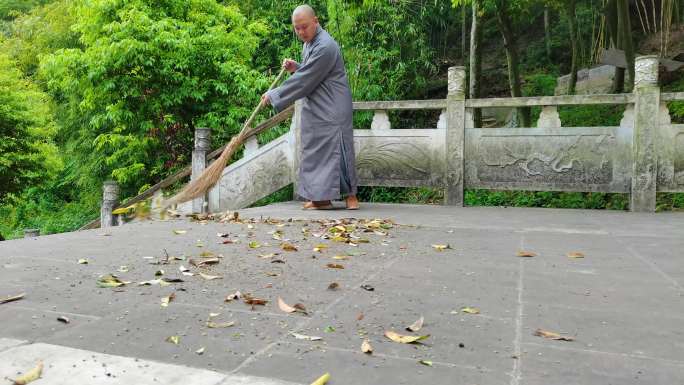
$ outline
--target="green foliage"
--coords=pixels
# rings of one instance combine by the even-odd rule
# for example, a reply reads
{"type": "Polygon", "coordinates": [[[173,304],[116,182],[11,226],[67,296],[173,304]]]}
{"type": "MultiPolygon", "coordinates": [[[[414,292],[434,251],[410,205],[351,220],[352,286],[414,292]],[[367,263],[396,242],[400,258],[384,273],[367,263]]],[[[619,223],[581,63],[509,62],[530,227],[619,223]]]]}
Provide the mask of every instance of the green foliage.
{"type": "Polygon", "coordinates": [[[236,7],[223,5],[214,0],[174,1],[156,1],[146,0],[124,1],[92,0],[77,9],[78,22],[72,28],[79,33],[83,49],[61,49],[41,61],[41,77],[64,109],[64,137],[79,165],[75,182],[82,187],[100,185],[102,180],[112,177],[121,183],[124,197],[134,194],[142,184],[158,180],[189,161],[195,126],[211,127],[216,143],[223,143],[237,131],[258,100],[259,92],[267,87],[268,79],[252,68],[252,60],[259,43],[259,38],[267,29],[260,23],[249,22],[236,7]]]}
{"type": "Polygon", "coordinates": [[[0,54],[0,201],[7,198],[9,194],[15,194],[21,191],[28,185],[40,183],[60,169],[61,165],[57,150],[52,141],[55,130],[47,96],[28,80],[24,79],[13,61],[4,54],[0,54]]]}
{"type": "Polygon", "coordinates": [[[465,194],[465,204],[469,206],[503,206],[526,207],[566,208],[589,209],[605,209],[626,210],[628,207],[629,196],[625,194],[591,193],[567,192],[543,192],[521,191],[501,191],[479,190],[467,190],[465,194]]]}

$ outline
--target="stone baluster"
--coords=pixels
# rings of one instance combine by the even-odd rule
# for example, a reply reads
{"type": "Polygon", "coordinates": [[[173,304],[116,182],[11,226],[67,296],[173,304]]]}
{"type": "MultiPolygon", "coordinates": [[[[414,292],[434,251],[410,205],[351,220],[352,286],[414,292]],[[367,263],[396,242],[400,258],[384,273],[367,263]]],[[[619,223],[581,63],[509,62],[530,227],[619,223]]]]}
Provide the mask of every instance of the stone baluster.
{"type": "MultiPolygon", "coordinates": [[[[191,180],[194,180],[199,177],[207,165],[206,156],[211,147],[211,128],[195,128],[194,148],[192,154],[192,165],[191,180]]],[[[208,211],[207,197],[206,195],[193,199],[192,204],[192,209],[193,213],[204,213],[208,211]]]]}
{"type": "Polygon", "coordinates": [[[24,229],[24,238],[38,237],[40,234],[40,230],[38,229],[24,229]]]}
{"type": "Polygon", "coordinates": [[[543,106],[537,122],[537,128],[561,128],[561,121],[556,106],[543,106]]]}
{"type": "Polygon", "coordinates": [[[656,55],[636,57],[635,64],[635,84],[634,88],[635,104],[635,115],[632,145],[633,164],[630,203],[630,211],[641,212],[654,212],[656,203],[657,155],[655,147],[659,120],[660,98],[660,90],[658,84],[658,67],[659,61],[656,55]]]}
{"type": "Polygon", "coordinates": [[[371,130],[387,130],[391,129],[391,125],[387,111],[383,110],[376,110],[371,124],[371,130]]]}
{"type": "Polygon", "coordinates": [[[103,195],[101,207],[100,227],[103,228],[111,227],[117,225],[115,217],[112,213],[114,207],[118,204],[119,198],[119,187],[116,181],[107,181],[103,183],[103,195]]]}
{"type": "Polygon", "coordinates": [[[464,179],[464,153],[465,131],[465,68],[461,66],[448,68],[447,120],[446,128],[445,161],[445,192],[444,203],[447,205],[452,205],[463,206],[464,179]]]}

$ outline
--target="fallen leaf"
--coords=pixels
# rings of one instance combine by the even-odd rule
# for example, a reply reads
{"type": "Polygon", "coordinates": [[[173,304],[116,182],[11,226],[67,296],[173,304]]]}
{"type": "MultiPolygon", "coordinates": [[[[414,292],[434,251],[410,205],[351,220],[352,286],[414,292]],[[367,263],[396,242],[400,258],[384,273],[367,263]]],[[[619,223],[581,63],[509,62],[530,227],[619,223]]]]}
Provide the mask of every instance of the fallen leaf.
{"type": "Polygon", "coordinates": [[[175,293],[171,293],[171,294],[161,299],[161,307],[168,307],[169,303],[174,299],[175,299],[175,293]]]}
{"type": "Polygon", "coordinates": [[[275,256],[279,254],[276,253],[271,253],[267,254],[261,254],[257,256],[263,259],[267,259],[275,257],[275,256]]]}
{"type": "Polygon", "coordinates": [[[191,258],[188,262],[193,265],[197,267],[201,267],[205,265],[212,265],[217,264],[221,261],[219,260],[221,259],[213,257],[215,258],[208,258],[202,259],[198,261],[191,258]]]}
{"type": "Polygon", "coordinates": [[[249,248],[256,249],[261,247],[261,244],[257,241],[252,241],[250,242],[249,243],[249,248]]]}
{"type": "Polygon", "coordinates": [[[279,263],[283,264],[286,263],[285,260],[281,259],[274,259],[270,262],[273,263],[279,263]]]}
{"type": "Polygon", "coordinates": [[[66,324],[69,324],[70,322],[69,318],[68,318],[64,316],[60,316],[56,318],[58,319],[57,320],[66,324]]]}
{"type": "Polygon", "coordinates": [[[286,251],[298,251],[298,249],[295,245],[288,243],[282,243],[281,246],[282,249],[286,251]]]}
{"type": "Polygon", "coordinates": [[[122,286],[127,284],[131,282],[129,282],[120,280],[118,277],[112,274],[102,276],[98,281],[97,283],[99,287],[105,288],[109,288],[122,286]]]}
{"type": "Polygon", "coordinates": [[[300,303],[297,303],[292,306],[296,309],[296,311],[300,312],[304,314],[308,314],[306,309],[304,305],[300,303]]]}
{"type": "Polygon", "coordinates": [[[566,255],[570,258],[583,258],[586,256],[581,252],[571,252],[566,255]]]}
{"type": "Polygon", "coordinates": [[[214,255],[215,254],[209,251],[202,251],[204,252],[200,253],[200,257],[213,257],[214,255]]]}
{"type": "Polygon", "coordinates": [[[220,323],[216,323],[212,321],[208,321],[206,324],[207,327],[212,328],[224,328],[231,327],[235,325],[235,321],[226,322],[220,323]]]}
{"type": "Polygon", "coordinates": [[[88,259],[82,258],[84,259],[79,259],[78,262],[78,264],[87,264],[89,263],[88,259]]]}
{"type": "Polygon", "coordinates": [[[325,373],[324,375],[320,377],[311,384],[312,385],[324,385],[328,382],[330,378],[330,374],[329,373],[325,373]]]}
{"type": "Polygon", "coordinates": [[[329,263],[326,265],[328,268],[339,269],[344,269],[344,266],[340,264],[329,263]]]}
{"type": "Polygon", "coordinates": [[[253,306],[256,305],[264,305],[268,302],[267,300],[249,296],[245,295],[243,299],[245,303],[253,306]]]}
{"type": "Polygon", "coordinates": [[[20,294],[6,297],[2,299],[0,299],[0,304],[2,304],[18,300],[23,299],[26,294],[27,293],[22,293],[20,294]]]}
{"type": "Polygon", "coordinates": [[[155,276],[161,276],[165,274],[164,270],[159,270],[155,272],[155,276]]]}
{"type": "Polygon", "coordinates": [[[362,342],[361,349],[361,350],[363,353],[372,354],[373,350],[373,349],[368,339],[366,339],[362,342]]]}
{"type": "Polygon", "coordinates": [[[337,282],[333,282],[329,284],[328,289],[329,290],[337,290],[339,288],[339,284],[337,282]]]}
{"type": "Polygon", "coordinates": [[[13,385],[25,385],[40,378],[42,373],[43,367],[43,362],[39,360],[35,367],[19,377],[13,380],[13,385]]]}
{"type": "Polygon", "coordinates": [[[179,235],[187,233],[187,231],[185,230],[173,230],[173,233],[177,235],[179,235]]]}
{"type": "Polygon", "coordinates": [[[433,366],[433,362],[428,360],[420,360],[419,363],[425,365],[425,366],[429,366],[431,367],[433,366]]]}
{"type": "Polygon", "coordinates": [[[219,275],[211,275],[200,272],[199,275],[206,280],[209,280],[222,279],[223,277],[219,275]]]}
{"type": "Polygon", "coordinates": [[[280,276],[280,273],[274,272],[265,272],[265,275],[272,277],[275,277],[280,276]]]}
{"type": "Polygon", "coordinates": [[[324,330],[324,332],[329,333],[334,332],[337,330],[332,326],[327,326],[324,330]]]}
{"type": "Polygon", "coordinates": [[[234,300],[237,300],[241,298],[241,294],[239,291],[235,291],[237,292],[228,295],[224,300],[224,302],[230,302],[234,300]]]}
{"type": "Polygon", "coordinates": [[[129,271],[129,270],[128,266],[120,266],[118,270],[116,271],[124,273],[129,271]]]}
{"type": "Polygon", "coordinates": [[[359,321],[363,320],[364,316],[364,314],[363,313],[359,313],[356,318],[359,321]]]}
{"type": "Polygon", "coordinates": [[[278,307],[279,307],[281,311],[288,313],[292,313],[296,311],[297,309],[285,303],[282,299],[283,298],[278,297],[277,301],[278,303],[278,307]]]}
{"type": "Polygon", "coordinates": [[[548,331],[541,329],[537,329],[533,334],[533,335],[538,336],[545,338],[554,340],[569,341],[573,341],[574,339],[575,338],[560,335],[560,334],[549,331],[548,331]]]}
{"type": "Polygon", "coordinates": [[[367,291],[373,291],[375,290],[374,287],[368,284],[363,284],[365,285],[361,285],[361,288],[367,291]]]}
{"type": "Polygon", "coordinates": [[[166,342],[168,342],[172,343],[176,345],[178,345],[180,341],[180,337],[176,335],[172,336],[170,336],[166,338],[166,342]]]}
{"type": "Polygon", "coordinates": [[[317,244],[313,249],[313,251],[317,252],[321,252],[329,247],[325,244],[317,244]]]}
{"type": "Polygon", "coordinates": [[[470,307],[463,307],[461,310],[461,312],[471,314],[479,314],[480,312],[480,310],[476,308],[470,307]]]}
{"type": "Polygon", "coordinates": [[[348,260],[349,258],[349,256],[341,255],[335,255],[337,256],[333,256],[332,258],[338,260],[348,260]]]}
{"type": "Polygon", "coordinates": [[[521,251],[523,250],[517,252],[517,254],[518,257],[536,257],[537,255],[536,253],[529,251],[521,251]]]}
{"type": "Polygon", "coordinates": [[[184,282],[184,280],[180,278],[163,278],[161,279],[162,283],[180,283],[184,282]]]}
{"type": "Polygon", "coordinates": [[[424,318],[422,315],[419,319],[409,326],[405,329],[409,331],[415,332],[419,331],[422,327],[424,322],[424,318]]]}
{"type": "Polygon", "coordinates": [[[407,344],[410,343],[414,343],[421,340],[428,338],[430,335],[417,336],[401,335],[393,331],[386,331],[384,335],[388,338],[395,342],[407,344]]]}
{"type": "Polygon", "coordinates": [[[205,349],[206,348],[202,347],[194,352],[197,353],[195,354],[202,355],[204,353],[205,349]]]}
{"type": "Polygon", "coordinates": [[[438,251],[442,251],[446,249],[451,249],[450,245],[448,244],[434,244],[432,245],[431,245],[434,249],[438,251]]]}
{"type": "Polygon", "coordinates": [[[322,340],[322,337],[314,336],[310,336],[291,332],[290,334],[294,336],[297,339],[303,340],[314,341],[322,340]]]}

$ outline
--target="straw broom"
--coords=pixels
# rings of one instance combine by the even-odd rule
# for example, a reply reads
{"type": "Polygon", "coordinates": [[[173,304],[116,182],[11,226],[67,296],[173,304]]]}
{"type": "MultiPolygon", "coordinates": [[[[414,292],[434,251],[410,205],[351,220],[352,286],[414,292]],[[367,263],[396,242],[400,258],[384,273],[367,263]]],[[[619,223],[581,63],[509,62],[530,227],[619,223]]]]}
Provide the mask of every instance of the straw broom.
{"type": "MultiPolygon", "coordinates": [[[[250,128],[253,121],[264,105],[261,100],[238,134],[232,138],[219,157],[199,175],[197,179],[193,180],[174,196],[162,202],[160,206],[160,211],[163,211],[172,206],[178,204],[203,196],[220,178],[228,160],[242,143],[251,136],[251,132],[250,128]]],[[[274,88],[281,79],[285,73],[284,67],[278,75],[269,88],[269,91],[274,88]]]]}

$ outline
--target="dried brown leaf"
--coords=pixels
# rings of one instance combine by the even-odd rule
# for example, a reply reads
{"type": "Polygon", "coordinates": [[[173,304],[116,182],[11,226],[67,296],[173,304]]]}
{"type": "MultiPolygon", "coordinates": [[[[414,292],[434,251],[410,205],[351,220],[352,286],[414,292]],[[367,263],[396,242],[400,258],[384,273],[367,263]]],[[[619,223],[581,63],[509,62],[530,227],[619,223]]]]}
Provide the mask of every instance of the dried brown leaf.
{"type": "Polygon", "coordinates": [[[409,343],[414,343],[427,338],[431,335],[414,336],[406,335],[401,335],[393,331],[386,331],[385,336],[395,342],[408,344],[409,343]]]}
{"type": "Polygon", "coordinates": [[[545,338],[554,340],[567,341],[573,341],[574,339],[575,338],[560,335],[560,334],[553,332],[541,329],[537,329],[533,334],[533,335],[538,336],[545,338]]]}
{"type": "Polygon", "coordinates": [[[581,252],[569,252],[567,255],[567,257],[572,258],[583,258],[586,256],[581,252]]]}
{"type": "Polygon", "coordinates": [[[522,251],[518,251],[516,255],[519,257],[536,257],[537,255],[536,253],[531,251],[527,251],[521,250],[522,251]]]}
{"type": "Polygon", "coordinates": [[[361,347],[361,351],[364,353],[368,354],[372,354],[373,350],[373,349],[368,339],[365,339],[362,343],[361,347]]]}
{"type": "Polygon", "coordinates": [[[328,268],[339,269],[344,269],[344,266],[340,264],[329,263],[326,265],[328,268]]]}
{"type": "Polygon", "coordinates": [[[27,294],[25,293],[21,293],[21,294],[10,296],[0,299],[0,304],[2,304],[19,300],[23,298],[27,294]]]}
{"type": "Polygon", "coordinates": [[[24,374],[17,378],[13,380],[13,385],[25,385],[36,380],[40,378],[43,368],[43,362],[39,361],[36,366],[24,374]]]}
{"type": "Polygon", "coordinates": [[[328,289],[329,290],[337,290],[339,288],[339,284],[337,282],[333,282],[329,284],[328,289]]]}
{"type": "Polygon", "coordinates": [[[277,301],[278,303],[278,307],[279,307],[281,311],[288,313],[292,313],[296,311],[297,310],[293,307],[285,303],[282,299],[283,298],[278,297],[277,301]]]}

